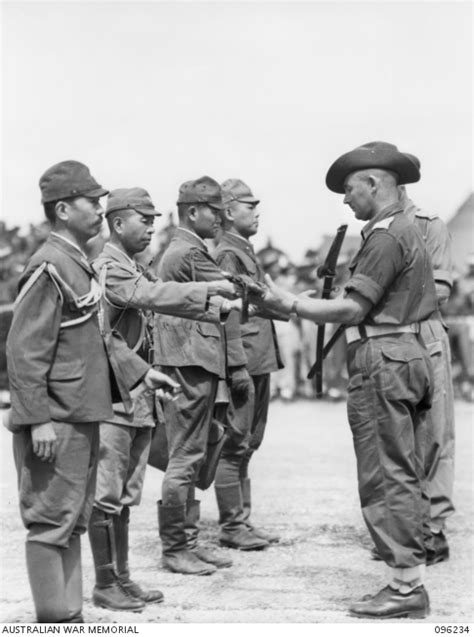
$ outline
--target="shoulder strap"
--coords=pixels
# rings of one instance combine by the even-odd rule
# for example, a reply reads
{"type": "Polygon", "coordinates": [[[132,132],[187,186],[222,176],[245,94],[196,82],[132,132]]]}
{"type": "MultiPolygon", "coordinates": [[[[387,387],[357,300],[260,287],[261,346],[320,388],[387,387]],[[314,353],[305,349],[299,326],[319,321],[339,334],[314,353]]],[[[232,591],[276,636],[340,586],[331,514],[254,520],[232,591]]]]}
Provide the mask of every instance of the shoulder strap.
{"type": "Polygon", "coordinates": [[[30,276],[22,287],[16,299],[14,305],[15,309],[40,277],[42,273],[46,271],[50,276],[50,277],[57,289],[60,297],[60,303],[63,304],[64,298],[62,292],[55,279],[51,274],[50,267],[55,267],[44,261],[30,276]]]}

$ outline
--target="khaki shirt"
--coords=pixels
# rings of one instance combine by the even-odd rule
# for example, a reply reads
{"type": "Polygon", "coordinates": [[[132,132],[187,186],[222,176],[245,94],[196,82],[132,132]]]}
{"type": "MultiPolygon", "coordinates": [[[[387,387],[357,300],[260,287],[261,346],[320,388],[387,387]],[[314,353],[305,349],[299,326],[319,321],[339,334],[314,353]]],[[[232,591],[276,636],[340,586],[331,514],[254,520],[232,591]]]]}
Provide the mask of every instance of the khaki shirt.
{"type": "Polygon", "coordinates": [[[345,286],[346,292],[355,291],[373,304],[365,319],[364,323],[370,325],[388,324],[395,325],[405,325],[421,321],[429,317],[437,308],[436,293],[430,258],[419,231],[404,214],[401,206],[397,203],[387,207],[366,224],[361,233],[362,237],[361,247],[350,264],[351,277],[345,286]]]}

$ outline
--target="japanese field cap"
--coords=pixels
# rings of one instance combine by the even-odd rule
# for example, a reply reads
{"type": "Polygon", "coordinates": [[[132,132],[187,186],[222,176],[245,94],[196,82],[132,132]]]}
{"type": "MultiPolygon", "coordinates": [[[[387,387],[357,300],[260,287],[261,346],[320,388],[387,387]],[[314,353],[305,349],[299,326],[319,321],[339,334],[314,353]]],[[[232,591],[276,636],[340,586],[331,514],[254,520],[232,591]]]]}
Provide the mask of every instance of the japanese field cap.
{"type": "Polygon", "coordinates": [[[142,215],[153,216],[160,216],[162,213],[156,210],[149,194],[145,189],[137,187],[125,188],[116,189],[111,191],[108,198],[105,212],[105,216],[113,212],[121,210],[134,210],[142,215]]]}
{"type": "Polygon", "coordinates": [[[101,197],[107,195],[108,191],[103,188],[92,176],[88,167],[80,162],[72,160],[67,160],[54,165],[45,172],[40,179],[39,184],[42,195],[41,203],[54,202],[63,199],[72,198],[82,196],[93,198],[101,197]]]}
{"type": "Polygon", "coordinates": [[[198,179],[189,181],[182,184],[179,189],[178,204],[184,203],[189,204],[206,204],[213,208],[220,210],[223,208],[222,199],[222,193],[221,188],[217,181],[207,176],[204,176],[198,179]]]}
{"type": "Polygon", "coordinates": [[[413,160],[414,156],[403,153],[394,145],[386,142],[378,141],[364,144],[341,156],[331,166],[326,176],[326,185],[331,191],[341,194],[345,193],[344,186],[345,180],[349,174],[361,170],[375,168],[391,171],[398,175],[398,185],[417,182],[420,178],[420,169],[413,160]]]}
{"type": "Polygon", "coordinates": [[[221,184],[223,201],[225,205],[233,201],[248,203],[258,204],[260,200],[257,199],[253,194],[250,188],[242,181],[238,179],[228,179],[221,184]]]}

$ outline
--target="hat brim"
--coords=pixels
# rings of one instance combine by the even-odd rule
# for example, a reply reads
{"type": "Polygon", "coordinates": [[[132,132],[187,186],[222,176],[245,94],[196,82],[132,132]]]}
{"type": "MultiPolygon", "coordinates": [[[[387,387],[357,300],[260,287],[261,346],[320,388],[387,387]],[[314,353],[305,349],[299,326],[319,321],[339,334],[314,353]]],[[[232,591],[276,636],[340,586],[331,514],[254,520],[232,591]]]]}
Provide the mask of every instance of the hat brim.
{"type": "Polygon", "coordinates": [[[145,207],[133,206],[133,209],[137,212],[145,216],[162,216],[162,213],[154,208],[145,207]]]}
{"type": "Polygon", "coordinates": [[[259,202],[261,201],[254,197],[249,195],[249,196],[238,197],[234,200],[244,203],[251,203],[256,204],[261,203],[259,202]]]}
{"type": "Polygon", "coordinates": [[[77,196],[82,196],[90,198],[97,198],[105,196],[109,194],[109,191],[101,187],[95,189],[78,194],[77,196]]]}
{"type": "Polygon", "coordinates": [[[398,176],[398,185],[418,182],[420,178],[420,171],[412,160],[405,154],[399,151],[392,150],[379,153],[375,153],[369,148],[360,147],[343,155],[336,160],[329,169],[326,178],[326,185],[332,191],[339,194],[345,194],[345,181],[348,175],[361,170],[378,168],[384,170],[395,172],[398,176]]]}
{"type": "Polygon", "coordinates": [[[220,204],[213,202],[199,202],[206,205],[212,208],[220,211],[224,209],[224,204],[220,204]]]}

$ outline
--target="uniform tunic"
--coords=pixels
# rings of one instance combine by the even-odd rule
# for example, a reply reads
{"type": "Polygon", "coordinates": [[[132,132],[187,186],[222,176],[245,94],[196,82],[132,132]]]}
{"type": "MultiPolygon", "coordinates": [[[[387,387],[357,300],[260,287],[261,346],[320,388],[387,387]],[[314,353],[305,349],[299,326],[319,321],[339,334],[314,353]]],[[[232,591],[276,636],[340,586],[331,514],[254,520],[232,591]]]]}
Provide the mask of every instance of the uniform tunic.
{"type": "MultiPolygon", "coordinates": [[[[131,348],[137,349],[145,360],[149,360],[151,343],[147,336],[147,323],[146,310],[218,323],[220,318],[219,306],[208,302],[206,287],[188,283],[163,282],[147,272],[115,245],[108,243],[92,265],[97,272],[106,266],[106,296],[110,322],[120,333],[131,348]]],[[[119,402],[114,404],[114,417],[100,424],[100,457],[98,469],[96,495],[94,505],[108,513],[120,514],[122,507],[138,505],[140,501],[154,422],[154,392],[141,385],[134,393],[134,414],[127,413],[119,402]]]]}
{"type": "Polygon", "coordinates": [[[385,208],[363,228],[361,246],[350,267],[352,275],[345,287],[347,292],[355,292],[371,302],[372,306],[359,329],[362,337],[348,345],[348,414],[357,459],[359,492],[363,515],[377,548],[384,561],[391,567],[409,568],[425,562],[423,530],[428,503],[424,481],[423,456],[426,419],[422,416],[430,404],[432,389],[432,371],[428,353],[420,343],[416,334],[396,332],[398,327],[417,323],[429,317],[436,310],[436,296],[429,258],[418,231],[403,214],[398,203],[385,208]],[[376,337],[364,338],[364,326],[383,326],[395,333],[376,337]]]}
{"type": "MultiPolygon", "coordinates": [[[[454,403],[450,347],[448,334],[438,309],[434,314],[421,323],[421,337],[430,354],[434,377],[434,388],[432,406],[427,415],[426,473],[428,480],[428,491],[430,499],[430,507],[431,525],[434,530],[444,529],[446,519],[454,512],[453,496],[454,474],[454,446],[455,442],[454,421],[454,403]]],[[[405,205],[405,213],[411,221],[415,223],[420,231],[431,259],[435,282],[441,283],[452,288],[452,274],[451,242],[446,224],[436,215],[420,210],[409,199],[405,205]]]]}
{"type": "MultiPolygon", "coordinates": [[[[227,322],[229,326],[225,342],[222,326],[194,320],[157,315],[155,321],[154,339],[155,363],[160,364],[163,370],[181,384],[183,390],[174,401],[166,403],[164,410],[169,459],[162,486],[162,499],[164,507],[185,504],[205,455],[219,378],[226,378],[227,367],[243,365],[246,361],[238,329],[238,314],[232,311],[227,322]]],[[[160,261],[159,274],[164,281],[175,281],[185,283],[191,281],[210,281],[222,279],[222,272],[209,252],[205,243],[195,234],[183,228],[179,228],[160,261]]]]}
{"type": "MultiPolygon", "coordinates": [[[[227,418],[229,432],[222,452],[220,466],[224,463],[239,463],[239,459],[246,455],[250,456],[262,443],[267,422],[270,393],[270,373],[282,368],[274,326],[270,318],[275,315],[269,313],[259,316],[253,316],[245,323],[240,325],[240,333],[246,357],[246,367],[251,377],[252,385],[248,398],[244,400],[237,398],[231,394],[227,418]]],[[[251,243],[243,237],[231,232],[225,232],[214,252],[214,257],[221,268],[234,274],[244,274],[256,282],[264,282],[264,273],[258,261],[251,243]]],[[[219,466],[217,478],[224,468],[219,466]]]]}
{"type": "Polygon", "coordinates": [[[15,459],[19,476],[20,508],[23,521],[29,531],[28,540],[67,546],[72,533],[83,533],[86,529],[94,495],[98,442],[98,421],[112,417],[112,394],[128,408],[132,406],[127,389],[138,384],[149,368],[148,364],[131,352],[120,337],[111,333],[100,300],[95,297],[88,304],[86,299],[95,284],[93,273],[83,252],[67,239],[53,233],[28,263],[20,281],[20,290],[43,263],[54,266],[56,275],[44,270],[16,305],[7,342],[7,355],[12,406],[12,423],[24,429],[14,436],[15,459]],[[51,463],[42,461],[33,453],[30,426],[52,421],[58,440],[56,459],[51,463]]]}

